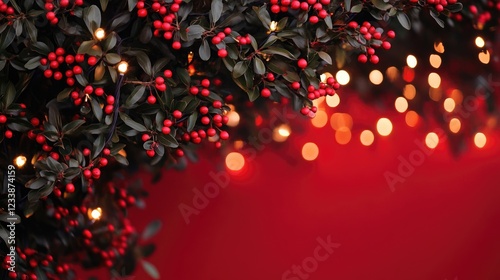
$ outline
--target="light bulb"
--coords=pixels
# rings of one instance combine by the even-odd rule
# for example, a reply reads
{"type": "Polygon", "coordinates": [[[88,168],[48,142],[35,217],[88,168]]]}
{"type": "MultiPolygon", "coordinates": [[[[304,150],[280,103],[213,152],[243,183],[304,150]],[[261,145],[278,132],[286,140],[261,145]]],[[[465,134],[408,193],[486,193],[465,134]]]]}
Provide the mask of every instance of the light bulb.
{"type": "Polygon", "coordinates": [[[105,30],[103,28],[99,28],[95,30],[94,35],[96,39],[101,40],[105,38],[106,34],[105,30]]]}
{"type": "Polygon", "coordinates": [[[118,65],[118,72],[122,75],[126,73],[128,69],[128,63],[124,61],[121,61],[118,65]]]}

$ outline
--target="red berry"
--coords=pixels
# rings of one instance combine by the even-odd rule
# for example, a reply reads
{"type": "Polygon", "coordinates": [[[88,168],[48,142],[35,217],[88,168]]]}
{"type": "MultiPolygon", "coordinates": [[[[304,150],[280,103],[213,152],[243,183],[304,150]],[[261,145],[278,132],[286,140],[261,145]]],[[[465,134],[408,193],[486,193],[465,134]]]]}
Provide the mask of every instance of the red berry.
{"type": "Polygon", "coordinates": [[[98,96],[102,96],[104,93],[104,89],[102,88],[96,88],[94,92],[95,95],[98,96]]]}
{"type": "Polygon", "coordinates": [[[99,179],[101,174],[101,172],[99,168],[94,168],[92,171],[92,177],[95,179],[99,179]]]}
{"type": "Polygon", "coordinates": [[[84,170],[83,173],[84,177],[88,179],[92,177],[92,172],[88,169],[84,170]]]}
{"type": "Polygon", "coordinates": [[[207,79],[203,79],[201,82],[201,84],[203,87],[208,88],[210,85],[210,81],[207,79]]]}
{"type": "Polygon", "coordinates": [[[225,49],[219,49],[218,52],[218,56],[221,58],[225,58],[228,54],[227,50],[225,49]]]}
{"type": "Polygon", "coordinates": [[[179,50],[181,47],[181,43],[178,41],[176,41],[172,43],[172,48],[176,50],[179,50]]]}
{"type": "Polygon", "coordinates": [[[319,18],[316,16],[312,16],[309,18],[309,22],[312,24],[315,24],[319,22],[319,18]]]}
{"type": "Polygon", "coordinates": [[[91,234],[90,230],[86,229],[84,229],[82,233],[83,237],[87,239],[91,239],[92,237],[92,232],[91,234]]]}
{"type": "Polygon", "coordinates": [[[298,67],[302,69],[306,68],[308,64],[306,60],[302,58],[300,59],[299,59],[297,63],[298,67]]]}
{"type": "Polygon", "coordinates": [[[164,76],[167,78],[171,78],[173,75],[172,71],[167,69],[167,70],[164,71],[164,76]]]}
{"type": "Polygon", "coordinates": [[[46,139],[44,135],[40,134],[39,133],[36,137],[36,141],[38,144],[42,144],[45,143],[46,139]]]}
{"type": "Polygon", "coordinates": [[[146,153],[149,157],[154,157],[155,156],[155,152],[152,148],[151,150],[147,150],[146,153]]]}
{"type": "Polygon", "coordinates": [[[221,131],[219,136],[221,136],[219,137],[223,140],[225,140],[229,139],[229,133],[226,131],[221,131]]]}
{"type": "Polygon", "coordinates": [[[164,78],[159,76],[160,77],[156,77],[155,82],[157,84],[164,84],[165,81],[164,78]]]}
{"type": "Polygon", "coordinates": [[[75,187],[74,184],[70,183],[68,183],[65,188],[66,192],[71,193],[72,193],[75,191],[75,187]]]}
{"type": "Polygon", "coordinates": [[[8,130],[6,130],[4,134],[5,138],[9,139],[13,137],[13,135],[12,131],[8,130]]]}
{"type": "Polygon", "coordinates": [[[164,126],[163,128],[162,126],[162,133],[166,135],[170,133],[171,131],[170,127],[168,127],[164,126]]]}
{"type": "Polygon", "coordinates": [[[358,57],[358,62],[362,63],[366,63],[368,61],[368,57],[364,54],[360,54],[358,57]]]}
{"type": "Polygon", "coordinates": [[[149,97],[148,95],[147,101],[150,105],[151,103],[151,105],[156,103],[156,97],[152,95],[150,95],[149,97]]]}
{"type": "Polygon", "coordinates": [[[199,91],[198,87],[194,86],[193,85],[190,89],[190,93],[194,95],[196,95],[200,92],[199,91]]]}
{"type": "Polygon", "coordinates": [[[0,115],[0,124],[3,124],[7,122],[7,117],[4,115],[0,115]]]}
{"type": "Polygon", "coordinates": [[[300,83],[296,81],[295,83],[294,81],[291,85],[292,89],[296,90],[300,89],[300,83]]]}
{"type": "Polygon", "coordinates": [[[385,40],[382,44],[382,47],[387,50],[388,50],[392,47],[391,46],[390,42],[386,41],[385,40]]]}
{"type": "Polygon", "coordinates": [[[79,63],[83,62],[85,60],[85,56],[82,54],[76,54],[75,57],[75,61],[79,63]]]}
{"type": "Polygon", "coordinates": [[[200,106],[199,112],[204,115],[206,115],[209,111],[208,107],[204,106],[202,106],[201,108],[200,106]]]}
{"type": "Polygon", "coordinates": [[[391,30],[387,32],[387,36],[390,38],[395,38],[396,35],[394,31],[391,30]]]}
{"type": "Polygon", "coordinates": [[[101,158],[99,162],[100,166],[106,166],[108,163],[108,159],[104,158],[101,158]]]}
{"type": "Polygon", "coordinates": [[[377,64],[379,61],[379,57],[376,55],[372,55],[370,58],[370,62],[374,64],[377,64]]]}
{"type": "Polygon", "coordinates": [[[114,106],[112,105],[108,105],[110,104],[106,105],[104,110],[107,115],[108,113],[108,115],[112,113],[114,109],[114,106]]]}
{"type": "Polygon", "coordinates": [[[165,91],[167,88],[166,84],[156,84],[155,86],[157,90],[161,91],[165,91]]]}
{"type": "MultiPolygon", "coordinates": [[[[147,15],[148,14],[146,9],[140,9],[137,11],[138,17],[146,17],[147,15]]],[[[142,2],[137,2],[140,3],[142,2]]]]}
{"type": "Polygon", "coordinates": [[[165,119],[163,122],[163,124],[164,126],[171,127],[173,123],[170,119],[165,119]]]}
{"type": "Polygon", "coordinates": [[[110,95],[108,95],[106,99],[107,104],[111,105],[114,104],[115,100],[114,96],[110,95]]]}
{"type": "Polygon", "coordinates": [[[261,90],[261,96],[265,98],[267,98],[271,96],[271,91],[267,88],[265,88],[261,90]]]}
{"type": "Polygon", "coordinates": [[[88,58],[87,62],[89,66],[94,66],[97,62],[97,58],[93,56],[92,56],[88,58]]]}
{"type": "Polygon", "coordinates": [[[222,102],[218,100],[215,100],[212,105],[214,108],[219,109],[222,107],[222,102]]]}
{"type": "Polygon", "coordinates": [[[182,117],[182,112],[178,110],[174,110],[172,114],[174,118],[179,119],[182,117]]]}
{"type": "Polygon", "coordinates": [[[48,69],[47,68],[44,72],[44,76],[47,78],[51,78],[53,74],[52,70],[48,69]]]}
{"type": "Polygon", "coordinates": [[[142,141],[145,142],[149,140],[151,138],[150,135],[145,133],[145,134],[142,135],[141,138],[142,141]]]}

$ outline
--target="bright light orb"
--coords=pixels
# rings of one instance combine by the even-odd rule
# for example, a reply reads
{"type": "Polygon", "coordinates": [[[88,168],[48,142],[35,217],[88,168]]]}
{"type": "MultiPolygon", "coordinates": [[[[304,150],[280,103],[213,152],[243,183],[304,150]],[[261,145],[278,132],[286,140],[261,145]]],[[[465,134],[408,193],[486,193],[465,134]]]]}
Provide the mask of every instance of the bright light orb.
{"type": "Polygon", "coordinates": [[[373,144],[374,140],[374,135],[372,131],[368,130],[364,130],[360,135],[360,142],[365,146],[369,146],[373,144]]]}
{"type": "Polygon", "coordinates": [[[344,70],[341,70],[336,73],[336,78],[337,82],[341,85],[347,85],[350,81],[350,76],[348,72],[344,70]]]}
{"type": "Polygon", "coordinates": [[[329,96],[331,95],[326,96],[326,103],[329,107],[333,108],[337,107],[340,103],[340,99],[339,95],[335,93],[336,94],[329,96]]]}
{"type": "Polygon", "coordinates": [[[27,158],[25,156],[21,155],[17,157],[16,157],[14,161],[15,165],[19,168],[22,168],[25,164],[27,162],[27,158]]]}
{"type": "Polygon", "coordinates": [[[400,113],[405,113],[408,108],[409,105],[407,100],[403,97],[398,97],[395,101],[395,106],[396,110],[400,113]]]}
{"type": "Polygon", "coordinates": [[[99,28],[95,30],[94,34],[96,39],[101,40],[105,38],[106,34],[104,29],[103,28],[99,28]]]}
{"type": "Polygon", "coordinates": [[[431,133],[428,133],[425,139],[425,145],[431,149],[435,149],[439,143],[439,138],[437,134],[433,132],[429,132],[431,133]]]}
{"type": "Polygon", "coordinates": [[[379,119],[376,126],[377,126],[377,132],[382,136],[386,136],[390,135],[393,129],[393,126],[391,121],[387,118],[383,118],[379,119]]]}
{"type": "Polygon", "coordinates": [[[436,89],[440,87],[441,83],[441,78],[439,74],[432,72],[434,73],[430,73],[428,77],[428,83],[430,86],[431,87],[436,89]]]}
{"type": "Polygon", "coordinates": [[[414,68],[416,67],[418,62],[416,57],[413,55],[408,55],[406,60],[407,64],[410,68],[414,68]]]}
{"type": "Polygon", "coordinates": [[[443,104],[444,108],[447,112],[452,112],[455,108],[456,105],[454,100],[452,99],[454,98],[446,98],[443,104]]]}
{"type": "Polygon", "coordinates": [[[245,160],[242,154],[237,152],[230,152],[226,157],[225,162],[228,169],[232,171],[237,171],[241,170],[244,166],[245,164],[245,160]]]}
{"type": "Polygon", "coordinates": [[[485,46],[485,42],[483,38],[478,36],[477,38],[476,36],[475,43],[478,48],[483,48],[485,46]]]}
{"type": "Polygon", "coordinates": [[[442,60],[440,56],[436,54],[432,54],[429,59],[430,65],[434,68],[439,68],[441,66],[442,62],[442,60]]]}
{"type": "Polygon", "coordinates": [[[479,148],[483,148],[486,145],[487,139],[484,133],[479,132],[477,133],[476,133],[474,137],[474,141],[475,145],[479,148]]]}
{"type": "Polygon", "coordinates": [[[374,70],[370,72],[369,77],[370,82],[371,82],[375,85],[380,85],[383,81],[383,75],[381,71],[377,70],[374,70]]]}
{"type": "Polygon", "coordinates": [[[128,68],[128,63],[124,61],[121,61],[118,65],[118,72],[123,75],[124,74],[127,72],[128,68]]]}
{"type": "Polygon", "coordinates": [[[458,133],[460,131],[461,127],[461,122],[458,118],[455,118],[451,119],[449,124],[449,128],[452,133],[458,133]]]}
{"type": "Polygon", "coordinates": [[[310,142],[307,142],[302,148],[302,155],[304,159],[308,161],[312,161],[316,159],[317,158],[319,154],[319,150],[318,146],[314,143],[310,142]]]}

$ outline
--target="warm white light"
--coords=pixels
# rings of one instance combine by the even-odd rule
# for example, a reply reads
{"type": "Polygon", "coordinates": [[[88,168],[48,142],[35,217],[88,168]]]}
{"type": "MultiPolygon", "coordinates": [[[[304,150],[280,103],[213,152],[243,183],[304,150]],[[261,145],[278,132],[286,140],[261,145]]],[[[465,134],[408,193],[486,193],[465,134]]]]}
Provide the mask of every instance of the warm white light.
{"type": "Polygon", "coordinates": [[[433,68],[439,68],[441,66],[442,60],[440,56],[436,54],[431,54],[429,60],[430,63],[433,68]]]}
{"type": "Polygon", "coordinates": [[[335,138],[338,144],[345,145],[349,143],[352,137],[352,135],[351,130],[347,127],[342,127],[335,131],[335,138]]]}
{"type": "Polygon", "coordinates": [[[127,72],[128,68],[128,63],[124,61],[121,61],[118,65],[118,72],[123,75],[124,74],[127,72]]]}
{"type": "Polygon", "coordinates": [[[325,126],[328,122],[328,116],[326,112],[322,110],[318,110],[315,117],[311,119],[311,122],[314,127],[321,128],[325,126]]]}
{"type": "Polygon", "coordinates": [[[244,166],[245,164],[245,160],[242,154],[237,152],[230,152],[226,157],[225,162],[228,169],[232,171],[237,171],[241,170],[244,166]]]}
{"type": "Polygon", "coordinates": [[[436,148],[439,143],[439,138],[437,134],[433,132],[429,133],[428,133],[425,139],[425,142],[428,148],[432,149],[436,148]]]}
{"type": "Polygon", "coordinates": [[[479,148],[483,148],[486,145],[487,139],[484,133],[479,132],[475,134],[474,141],[475,145],[479,148]]]}
{"type": "Polygon", "coordinates": [[[488,50],[484,51],[486,52],[480,52],[478,55],[478,57],[481,63],[486,64],[488,64],[490,61],[490,54],[488,50]]]}
{"type": "Polygon", "coordinates": [[[272,32],[276,31],[278,24],[276,21],[271,21],[270,25],[269,30],[272,32]]]}
{"type": "Polygon", "coordinates": [[[483,38],[478,36],[477,38],[476,36],[475,43],[478,48],[483,48],[485,46],[485,42],[483,38]]]}
{"type": "Polygon", "coordinates": [[[287,124],[282,124],[274,128],[273,133],[273,140],[277,142],[283,142],[287,140],[291,133],[291,129],[289,125],[287,124]]]}
{"type": "Polygon", "coordinates": [[[446,98],[443,104],[444,108],[447,112],[452,112],[455,108],[456,105],[454,100],[452,99],[454,98],[446,98]]]}
{"type": "Polygon", "coordinates": [[[348,72],[344,70],[341,70],[336,73],[336,78],[337,82],[341,85],[345,85],[349,83],[350,79],[350,76],[348,72]]]}
{"type": "Polygon", "coordinates": [[[16,157],[14,161],[15,165],[19,168],[22,168],[25,164],[27,162],[27,158],[25,156],[21,155],[17,157],[16,157]]]}
{"type": "Polygon", "coordinates": [[[459,119],[458,118],[454,118],[450,120],[449,127],[450,131],[454,133],[458,133],[460,131],[461,127],[461,123],[459,119]]]}
{"type": "Polygon", "coordinates": [[[329,107],[333,108],[337,107],[340,103],[340,99],[339,95],[335,93],[336,94],[329,96],[331,95],[326,96],[326,103],[329,107]]]}
{"type": "Polygon", "coordinates": [[[392,123],[389,119],[385,118],[382,118],[378,120],[377,125],[377,129],[378,133],[382,136],[387,136],[391,134],[393,127],[392,123]]]}
{"type": "Polygon", "coordinates": [[[312,161],[316,159],[317,158],[319,154],[319,150],[318,146],[315,143],[309,142],[305,144],[304,145],[302,149],[302,155],[304,159],[308,161],[312,161]]]}
{"type": "Polygon", "coordinates": [[[403,97],[398,97],[395,101],[395,107],[398,112],[403,113],[407,110],[409,105],[407,100],[403,97]]]}
{"type": "Polygon", "coordinates": [[[407,125],[411,127],[415,127],[418,123],[419,119],[419,115],[414,111],[408,111],[405,116],[405,121],[407,125]]]}
{"type": "Polygon", "coordinates": [[[96,39],[101,40],[105,38],[106,34],[104,29],[103,28],[99,28],[95,30],[94,34],[96,39]]]}
{"type": "Polygon", "coordinates": [[[407,84],[404,88],[403,93],[404,97],[409,100],[412,100],[416,95],[416,87],[411,84],[407,84]]]}
{"type": "Polygon", "coordinates": [[[386,70],[386,74],[390,81],[394,82],[395,81],[398,79],[400,73],[399,72],[398,68],[391,66],[386,70]]]}
{"type": "Polygon", "coordinates": [[[377,70],[374,70],[370,72],[369,76],[369,80],[375,85],[380,85],[383,81],[383,75],[381,71],[377,70]]]}
{"type": "Polygon", "coordinates": [[[372,131],[368,130],[364,130],[360,135],[360,140],[362,144],[362,145],[367,146],[371,146],[374,141],[374,135],[372,131]]]}
{"type": "Polygon", "coordinates": [[[441,83],[441,76],[440,78],[439,74],[432,72],[434,73],[430,73],[428,77],[428,81],[429,85],[433,88],[439,88],[439,87],[441,83]]]}
{"type": "Polygon", "coordinates": [[[435,51],[439,53],[443,53],[445,52],[445,48],[442,42],[436,42],[434,45],[434,47],[435,51]]]}
{"type": "Polygon", "coordinates": [[[240,120],[240,115],[235,111],[229,111],[226,116],[228,117],[228,119],[227,126],[234,127],[235,127],[239,124],[240,120]]]}
{"type": "Polygon", "coordinates": [[[415,68],[417,65],[417,58],[413,55],[408,55],[406,60],[407,64],[410,68],[415,68]]]}
{"type": "Polygon", "coordinates": [[[102,214],[102,209],[99,207],[95,208],[97,209],[90,210],[90,212],[89,217],[93,220],[99,220],[101,218],[102,214]]]}

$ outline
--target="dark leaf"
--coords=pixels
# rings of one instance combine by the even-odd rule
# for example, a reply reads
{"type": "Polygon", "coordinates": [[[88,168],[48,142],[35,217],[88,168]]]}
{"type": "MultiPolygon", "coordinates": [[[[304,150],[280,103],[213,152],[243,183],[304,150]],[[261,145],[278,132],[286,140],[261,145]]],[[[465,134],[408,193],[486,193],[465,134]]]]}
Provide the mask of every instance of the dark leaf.
{"type": "Polygon", "coordinates": [[[105,56],[106,61],[110,64],[114,64],[112,65],[119,63],[121,60],[121,56],[115,53],[107,53],[105,56]]]}
{"type": "Polygon", "coordinates": [[[47,184],[47,180],[44,178],[36,178],[32,179],[25,184],[25,187],[31,189],[35,190],[39,189],[47,184]]]}
{"type": "Polygon", "coordinates": [[[104,149],[105,143],[105,136],[104,134],[100,134],[93,143],[92,154],[92,159],[94,159],[99,156],[103,149],[104,149]]]}
{"type": "Polygon", "coordinates": [[[158,137],[158,142],[163,145],[167,147],[173,148],[177,148],[179,145],[178,141],[170,134],[166,135],[162,134],[159,134],[158,137]]]}
{"type": "Polygon", "coordinates": [[[191,79],[188,72],[185,68],[177,68],[176,72],[179,77],[180,80],[184,85],[189,86],[191,82],[191,79]]]}
{"type": "Polygon", "coordinates": [[[100,0],[100,4],[103,11],[107,11],[106,10],[109,0],[100,0]]]}
{"type": "Polygon", "coordinates": [[[266,70],[266,68],[264,64],[260,58],[256,57],[253,60],[253,67],[255,74],[260,75],[261,75],[265,74],[266,70]]]}
{"type": "Polygon", "coordinates": [[[148,274],[151,278],[156,279],[160,279],[160,275],[158,271],[154,265],[149,262],[142,260],[141,263],[144,269],[148,274]]]}
{"type": "Polygon", "coordinates": [[[83,15],[83,19],[87,27],[91,34],[93,34],[95,30],[101,26],[101,12],[97,6],[96,5],[92,5],[89,7],[84,9],[83,15]]]}
{"type": "Polygon", "coordinates": [[[150,76],[152,76],[152,69],[151,62],[149,58],[146,53],[142,52],[138,51],[140,52],[135,52],[136,58],[139,65],[143,70],[144,72],[150,76]]]}
{"type": "Polygon", "coordinates": [[[248,63],[245,61],[240,61],[234,66],[232,74],[233,78],[237,78],[241,76],[247,71],[248,67],[248,63]]]}
{"type": "Polygon", "coordinates": [[[388,3],[383,0],[371,0],[371,1],[376,8],[380,10],[385,11],[393,7],[392,6],[392,5],[388,3]]]}
{"type": "Polygon", "coordinates": [[[411,28],[411,22],[409,18],[406,14],[402,12],[398,12],[397,14],[397,18],[399,22],[405,29],[410,30],[411,28]]]}
{"type": "Polygon", "coordinates": [[[66,124],[66,125],[63,126],[62,131],[65,134],[71,135],[74,132],[82,125],[86,122],[85,121],[80,119],[78,119],[66,124]]]}
{"type": "Polygon", "coordinates": [[[199,50],[199,54],[200,58],[204,61],[208,61],[210,59],[211,55],[210,47],[207,41],[208,40],[203,40],[200,46],[199,50]]]}
{"type": "Polygon", "coordinates": [[[197,112],[193,112],[189,117],[187,121],[187,128],[186,128],[188,132],[191,132],[193,130],[197,120],[198,114],[197,112]]]}
{"type": "Polygon", "coordinates": [[[319,51],[318,54],[320,57],[322,59],[329,64],[332,65],[332,59],[328,53],[321,51],[319,51]]]}
{"type": "Polygon", "coordinates": [[[130,108],[131,107],[135,105],[136,105],[137,102],[142,99],[145,93],[145,91],[146,87],[142,85],[138,85],[140,86],[136,86],[132,92],[128,97],[125,103],[126,106],[130,108]]]}
{"type": "Polygon", "coordinates": [[[100,121],[98,122],[102,121],[103,111],[101,107],[99,102],[98,102],[96,98],[92,98],[90,101],[91,106],[95,117],[100,121]]]}
{"type": "Polygon", "coordinates": [[[444,26],[444,22],[443,20],[439,18],[439,14],[435,12],[435,11],[431,9],[430,11],[430,15],[433,17],[436,22],[440,27],[444,28],[445,24],[444,26]]]}
{"type": "Polygon", "coordinates": [[[123,122],[128,126],[137,131],[142,132],[148,131],[147,130],[147,128],[143,125],[131,119],[127,114],[120,112],[119,111],[119,115],[123,122]]]}
{"type": "Polygon", "coordinates": [[[265,49],[260,52],[267,54],[273,54],[282,56],[292,60],[296,59],[292,53],[291,53],[287,50],[286,49],[272,46],[271,46],[266,49],[265,49]]]}
{"type": "Polygon", "coordinates": [[[211,11],[210,9],[212,23],[216,23],[220,18],[222,13],[223,7],[223,5],[222,0],[212,0],[211,5],[211,11]]]}
{"type": "Polygon", "coordinates": [[[187,31],[188,41],[190,41],[196,39],[200,39],[202,35],[205,30],[202,26],[196,24],[188,27],[188,33],[187,31]]]}
{"type": "Polygon", "coordinates": [[[162,224],[160,220],[156,220],[154,221],[153,221],[149,224],[147,226],[143,232],[141,237],[142,237],[143,240],[147,240],[156,235],[161,228],[162,224]]]}

